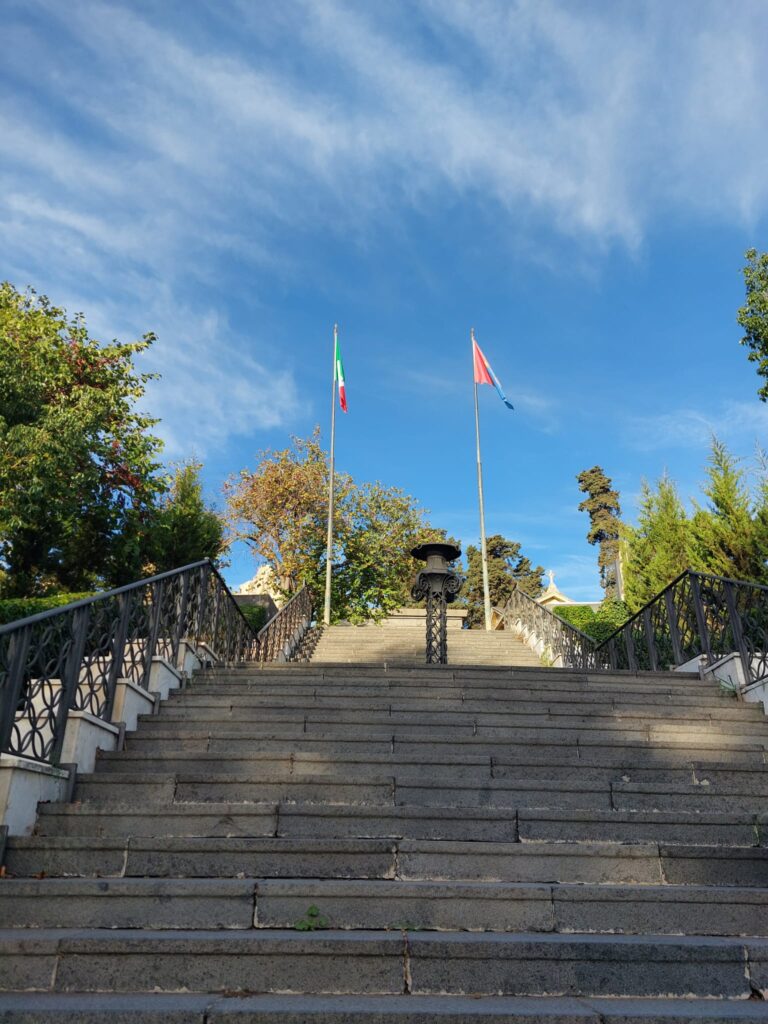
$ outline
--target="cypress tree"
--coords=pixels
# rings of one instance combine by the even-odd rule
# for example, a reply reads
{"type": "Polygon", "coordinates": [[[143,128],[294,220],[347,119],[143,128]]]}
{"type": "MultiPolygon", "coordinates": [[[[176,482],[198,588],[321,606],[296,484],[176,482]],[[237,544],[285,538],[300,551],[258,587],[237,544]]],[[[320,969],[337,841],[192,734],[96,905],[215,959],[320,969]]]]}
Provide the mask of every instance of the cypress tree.
{"type": "Polygon", "coordinates": [[[611,480],[605,473],[601,467],[597,465],[580,473],[577,478],[580,491],[589,495],[578,505],[579,511],[587,511],[591,524],[586,538],[591,545],[599,545],[598,563],[601,583],[605,593],[605,600],[618,598],[615,566],[619,556],[619,542],[621,526],[621,511],[618,491],[613,489],[611,480]]]}

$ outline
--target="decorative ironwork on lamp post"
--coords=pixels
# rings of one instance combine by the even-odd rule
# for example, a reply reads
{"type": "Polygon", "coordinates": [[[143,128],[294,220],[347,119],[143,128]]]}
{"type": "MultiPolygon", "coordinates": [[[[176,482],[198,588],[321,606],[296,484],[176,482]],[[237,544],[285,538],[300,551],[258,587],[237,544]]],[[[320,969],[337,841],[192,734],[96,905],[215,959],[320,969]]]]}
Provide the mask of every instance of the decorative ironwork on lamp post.
{"type": "Polygon", "coordinates": [[[426,664],[447,664],[447,604],[453,601],[464,581],[448,564],[461,556],[461,549],[453,544],[432,542],[419,545],[410,551],[413,557],[426,563],[426,568],[418,573],[411,591],[414,600],[424,599],[426,603],[426,664]]]}

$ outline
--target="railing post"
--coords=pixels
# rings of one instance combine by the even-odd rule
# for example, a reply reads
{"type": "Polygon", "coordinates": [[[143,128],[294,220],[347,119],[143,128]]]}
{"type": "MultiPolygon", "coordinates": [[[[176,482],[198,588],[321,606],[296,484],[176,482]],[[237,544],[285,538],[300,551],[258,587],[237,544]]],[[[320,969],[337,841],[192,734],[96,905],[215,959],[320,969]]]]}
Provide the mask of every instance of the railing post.
{"type": "Polygon", "coordinates": [[[664,597],[674,658],[676,665],[682,665],[685,659],[683,655],[680,632],[677,617],[677,613],[671,587],[665,591],[664,597]]]}
{"type": "Polygon", "coordinates": [[[118,624],[113,642],[113,655],[107,679],[107,694],[104,712],[104,721],[111,721],[117,683],[118,679],[122,678],[122,674],[130,608],[130,599],[129,594],[125,593],[118,596],[119,617],[118,624]]]}
{"type": "Polygon", "coordinates": [[[149,678],[153,659],[155,653],[160,627],[160,622],[162,611],[162,605],[164,593],[164,585],[162,579],[151,586],[152,602],[149,634],[147,638],[147,644],[142,685],[144,689],[148,689],[149,678]]]}
{"type": "Polygon", "coordinates": [[[631,631],[631,627],[625,625],[622,630],[627,657],[628,670],[637,672],[638,668],[637,659],[635,653],[634,643],[631,631]]]}
{"type": "Polygon", "coordinates": [[[701,653],[705,655],[708,664],[712,664],[712,657],[709,639],[709,634],[706,621],[698,576],[694,573],[690,573],[690,585],[694,604],[694,608],[702,649],[701,653]]]}
{"type": "Polygon", "coordinates": [[[189,589],[189,580],[188,573],[184,573],[182,579],[182,590],[180,599],[177,609],[178,618],[175,630],[173,636],[173,647],[172,649],[174,666],[178,667],[180,643],[185,629],[189,589]]]}
{"type": "MultiPolygon", "coordinates": [[[[724,584],[725,596],[733,638],[743,667],[745,682],[746,686],[752,681],[752,670],[751,659],[745,642],[741,619],[736,604],[733,591],[733,584],[727,580],[724,584]]],[[[739,696],[741,696],[741,688],[739,688],[739,696]]]]}
{"type": "Polygon", "coordinates": [[[200,596],[198,604],[197,621],[195,625],[195,639],[196,645],[200,643],[207,605],[208,593],[208,583],[211,573],[211,567],[209,563],[200,568],[200,579],[199,583],[200,591],[200,596]]]}
{"type": "Polygon", "coordinates": [[[66,658],[61,681],[61,697],[57,711],[54,729],[54,740],[50,752],[50,761],[54,764],[58,762],[63,744],[68,715],[74,703],[79,684],[79,678],[87,637],[90,618],[91,606],[87,605],[72,612],[72,643],[66,658]]]}
{"type": "Polygon", "coordinates": [[[654,634],[650,614],[650,610],[647,606],[643,612],[643,622],[648,652],[650,671],[658,671],[658,660],[654,634]]]}
{"type": "Polygon", "coordinates": [[[31,628],[27,627],[19,632],[12,634],[9,641],[8,654],[8,672],[6,682],[3,688],[5,698],[0,709],[0,752],[10,752],[11,738],[17,710],[22,697],[24,682],[24,670],[29,649],[31,628]]]}

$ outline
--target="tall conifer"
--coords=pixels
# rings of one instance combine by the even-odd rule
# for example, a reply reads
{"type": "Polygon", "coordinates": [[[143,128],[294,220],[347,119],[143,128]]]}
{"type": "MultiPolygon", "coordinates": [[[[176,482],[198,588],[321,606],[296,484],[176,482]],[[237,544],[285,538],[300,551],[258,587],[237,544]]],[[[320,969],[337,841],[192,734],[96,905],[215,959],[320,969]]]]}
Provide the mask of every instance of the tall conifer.
{"type": "Polygon", "coordinates": [[[621,513],[619,495],[613,488],[611,479],[607,476],[601,467],[597,465],[578,474],[579,489],[589,495],[579,504],[579,511],[586,511],[590,519],[590,526],[587,536],[588,543],[599,546],[598,562],[601,584],[604,590],[606,599],[616,599],[617,595],[616,563],[619,557],[619,543],[621,523],[621,513]]]}

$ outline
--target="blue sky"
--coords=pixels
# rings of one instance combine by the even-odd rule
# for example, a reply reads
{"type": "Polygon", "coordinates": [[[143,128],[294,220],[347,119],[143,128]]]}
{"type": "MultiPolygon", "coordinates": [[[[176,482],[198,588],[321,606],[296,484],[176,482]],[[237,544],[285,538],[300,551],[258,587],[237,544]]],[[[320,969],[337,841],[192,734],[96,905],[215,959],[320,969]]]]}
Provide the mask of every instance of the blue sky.
{"type": "MultiPolygon", "coordinates": [[[[595,550],[587,546],[575,475],[598,462],[613,477],[631,519],[641,479],[669,470],[686,496],[697,492],[712,430],[748,459],[768,426],[768,408],[756,399],[757,378],[740,345],[735,313],[744,296],[740,268],[746,247],[765,249],[768,199],[768,5],[761,1],[567,2],[548,0],[284,0],[89,2],[85,0],[4,0],[0,25],[0,276],[45,292],[72,311],[83,309],[96,336],[131,338],[153,329],[159,337],[145,365],[163,374],[147,395],[172,459],[203,458],[208,495],[220,502],[220,483],[266,449],[328,422],[331,327],[339,321],[351,412],[339,422],[337,462],[355,476],[403,486],[432,511],[432,520],[470,544],[477,538],[469,332],[471,325],[517,410],[510,414],[487,387],[481,390],[488,530],[514,537],[576,600],[598,597],[595,550]]],[[[237,585],[254,572],[249,554],[235,548],[228,578],[237,585]]]]}

